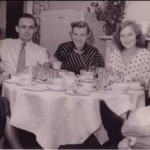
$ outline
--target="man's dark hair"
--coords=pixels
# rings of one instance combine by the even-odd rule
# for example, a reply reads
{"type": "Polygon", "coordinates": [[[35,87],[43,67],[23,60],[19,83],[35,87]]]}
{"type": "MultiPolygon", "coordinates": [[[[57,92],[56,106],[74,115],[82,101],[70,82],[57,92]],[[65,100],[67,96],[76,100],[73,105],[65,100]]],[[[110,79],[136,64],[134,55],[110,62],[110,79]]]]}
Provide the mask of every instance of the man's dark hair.
{"type": "Polygon", "coordinates": [[[32,14],[26,13],[25,13],[21,15],[18,20],[18,24],[19,26],[19,22],[21,18],[28,18],[33,19],[33,20],[35,23],[35,28],[37,25],[37,23],[35,19],[32,14]]]}

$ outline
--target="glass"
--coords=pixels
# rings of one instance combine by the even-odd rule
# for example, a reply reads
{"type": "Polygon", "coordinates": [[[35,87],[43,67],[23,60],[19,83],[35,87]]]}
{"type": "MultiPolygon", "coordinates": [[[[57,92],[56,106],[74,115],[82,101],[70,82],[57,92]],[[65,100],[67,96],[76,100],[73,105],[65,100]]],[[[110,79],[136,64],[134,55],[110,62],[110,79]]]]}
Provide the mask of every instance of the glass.
{"type": "Polygon", "coordinates": [[[92,72],[92,73],[95,78],[97,74],[98,76],[98,67],[96,66],[90,66],[88,71],[91,72],[92,72]]]}
{"type": "Polygon", "coordinates": [[[53,69],[58,70],[60,70],[62,65],[62,62],[60,61],[54,61],[53,64],[53,69]]]}
{"type": "Polygon", "coordinates": [[[100,76],[97,80],[96,84],[96,88],[99,90],[105,90],[105,89],[109,83],[108,76],[108,74],[104,74],[100,76]]]}
{"type": "Polygon", "coordinates": [[[99,67],[98,70],[98,78],[102,76],[100,75],[103,75],[105,72],[106,71],[105,68],[101,67],[99,67]]]}
{"type": "Polygon", "coordinates": [[[87,71],[85,70],[80,70],[80,75],[84,75],[87,71]]]}
{"type": "Polygon", "coordinates": [[[46,69],[40,65],[36,65],[38,66],[34,66],[33,71],[33,78],[36,79],[42,80],[46,79],[46,69]]]}

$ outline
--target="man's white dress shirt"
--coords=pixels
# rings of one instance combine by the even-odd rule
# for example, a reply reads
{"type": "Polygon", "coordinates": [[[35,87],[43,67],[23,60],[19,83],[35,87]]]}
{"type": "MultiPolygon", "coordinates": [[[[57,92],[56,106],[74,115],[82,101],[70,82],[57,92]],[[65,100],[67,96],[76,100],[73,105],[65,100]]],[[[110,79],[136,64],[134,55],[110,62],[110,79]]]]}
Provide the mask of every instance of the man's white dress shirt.
{"type": "MultiPolygon", "coordinates": [[[[22,41],[19,39],[5,39],[0,42],[0,56],[2,60],[2,64],[6,73],[12,74],[16,73],[17,66],[19,54],[20,53],[22,41]]],[[[26,66],[36,66],[38,63],[42,65],[44,63],[49,61],[48,59],[48,55],[45,48],[42,47],[36,44],[31,41],[31,42],[26,43],[25,50],[26,48],[26,66]]]]}

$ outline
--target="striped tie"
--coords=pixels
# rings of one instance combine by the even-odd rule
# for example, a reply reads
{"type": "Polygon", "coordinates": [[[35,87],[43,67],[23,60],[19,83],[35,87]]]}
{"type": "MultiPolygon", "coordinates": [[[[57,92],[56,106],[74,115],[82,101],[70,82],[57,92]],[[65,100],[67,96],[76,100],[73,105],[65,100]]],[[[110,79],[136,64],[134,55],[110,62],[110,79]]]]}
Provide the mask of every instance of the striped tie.
{"type": "Polygon", "coordinates": [[[25,49],[26,43],[24,42],[20,45],[22,45],[19,55],[18,60],[17,69],[17,73],[21,72],[24,68],[25,70],[26,64],[26,53],[25,49]]]}

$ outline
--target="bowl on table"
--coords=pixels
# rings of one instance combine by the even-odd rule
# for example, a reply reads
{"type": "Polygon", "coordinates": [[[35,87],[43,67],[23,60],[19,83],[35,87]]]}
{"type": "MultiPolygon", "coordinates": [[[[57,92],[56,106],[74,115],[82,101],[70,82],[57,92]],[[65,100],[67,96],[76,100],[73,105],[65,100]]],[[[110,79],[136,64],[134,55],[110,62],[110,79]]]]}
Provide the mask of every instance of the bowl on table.
{"type": "Polygon", "coordinates": [[[129,85],[125,83],[114,83],[110,86],[113,91],[123,92],[127,92],[129,88],[129,85]]]}
{"type": "Polygon", "coordinates": [[[51,90],[60,91],[61,91],[65,90],[64,85],[64,79],[62,78],[53,78],[52,84],[47,87],[51,90]]]}
{"type": "Polygon", "coordinates": [[[128,83],[129,89],[130,90],[140,90],[144,89],[144,86],[143,88],[139,82],[135,82],[134,81],[126,83],[127,85],[128,83]]]}

